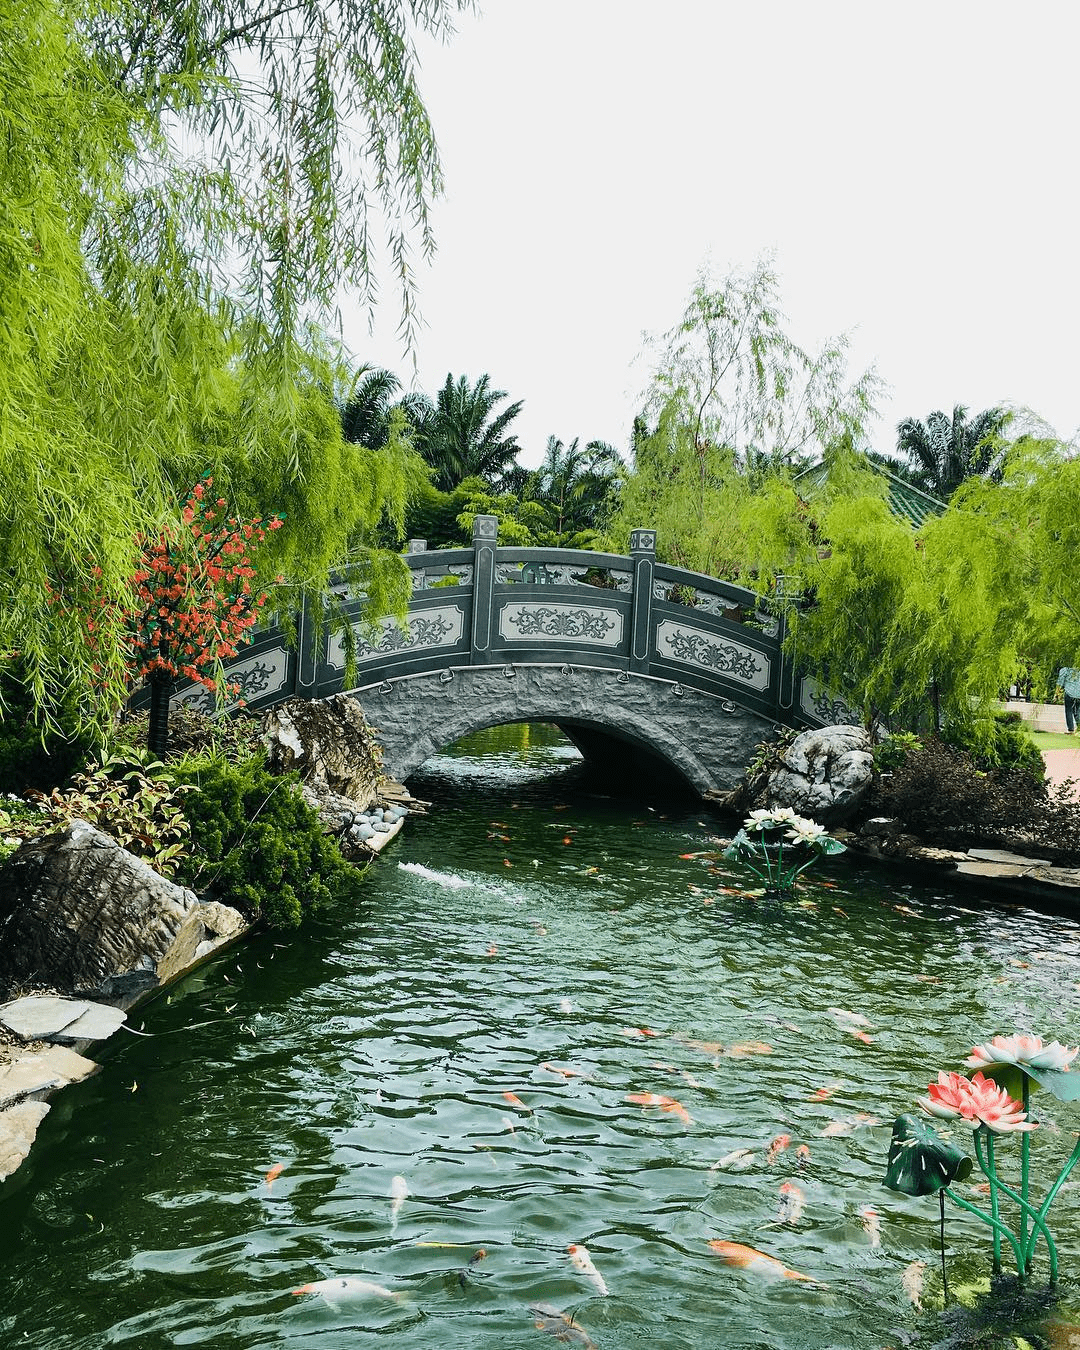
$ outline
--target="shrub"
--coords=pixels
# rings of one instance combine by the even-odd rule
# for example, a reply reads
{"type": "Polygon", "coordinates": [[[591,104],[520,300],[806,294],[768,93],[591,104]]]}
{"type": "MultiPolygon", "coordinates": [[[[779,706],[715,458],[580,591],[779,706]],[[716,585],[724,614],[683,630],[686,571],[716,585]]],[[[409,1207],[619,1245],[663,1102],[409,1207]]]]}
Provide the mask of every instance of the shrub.
{"type": "MultiPolygon", "coordinates": [[[[179,705],[170,709],[168,750],[165,759],[170,762],[189,756],[196,758],[225,758],[240,760],[263,753],[260,715],[242,710],[227,716],[214,716],[189,706],[179,705]]],[[[147,743],[149,713],[144,710],[127,716],[114,731],[113,742],[117,747],[137,754],[147,743]]]]}
{"type": "Polygon", "coordinates": [[[70,709],[61,709],[59,726],[47,728],[37,720],[37,707],[32,691],[20,678],[17,670],[8,669],[0,677],[0,792],[22,793],[29,788],[46,790],[66,782],[75,771],[85,766],[94,752],[94,742],[85,734],[75,733],[76,718],[70,709]]]}
{"type": "Polygon", "coordinates": [[[177,778],[194,788],[184,803],[192,829],[193,849],[180,869],[180,879],[200,893],[213,895],[276,928],[298,927],[305,912],[313,912],[328,900],[354,893],[362,874],[344,860],[335,843],[322,831],[317,813],[302,799],[296,775],[272,776],[257,757],[234,765],[217,759],[190,761],[177,767],[177,778]]]}
{"type": "Polygon", "coordinates": [[[83,820],[115,838],[123,848],[143,859],[164,876],[172,876],[183,853],[189,828],[180,798],[187,789],[172,778],[160,762],[150,759],[144,752],[139,757],[113,757],[74,776],[71,788],[65,792],[55,787],[49,795],[32,789],[26,795],[45,811],[48,826],[67,827],[74,819],[83,820]]]}
{"type": "Polygon", "coordinates": [[[1014,770],[1026,772],[1040,782],[1044,780],[1045,768],[1042,756],[1019,713],[1012,711],[999,711],[990,718],[983,718],[966,725],[952,724],[943,734],[943,739],[949,744],[968,753],[976,767],[987,771],[1014,770]]]}
{"type": "Polygon", "coordinates": [[[987,771],[979,768],[968,753],[935,738],[926,738],[917,750],[912,750],[887,778],[877,779],[867,805],[868,814],[893,816],[902,821],[905,828],[931,842],[955,846],[1019,836],[1051,841],[1067,851],[1080,841],[1080,807],[1059,795],[1050,796],[1042,779],[1036,779],[1028,769],[1017,767],[987,771]]]}
{"type": "Polygon", "coordinates": [[[917,736],[906,730],[893,733],[874,747],[873,754],[873,766],[877,773],[892,773],[904,763],[910,754],[921,749],[921,742],[917,736]]]}

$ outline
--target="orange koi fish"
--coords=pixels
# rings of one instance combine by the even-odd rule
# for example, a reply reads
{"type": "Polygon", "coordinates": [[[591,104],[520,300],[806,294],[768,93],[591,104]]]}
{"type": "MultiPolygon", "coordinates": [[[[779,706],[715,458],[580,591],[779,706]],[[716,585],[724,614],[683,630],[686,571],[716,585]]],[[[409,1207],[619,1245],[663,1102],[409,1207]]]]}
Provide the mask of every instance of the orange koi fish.
{"type": "Polygon", "coordinates": [[[761,1041],[748,1041],[734,1044],[729,1047],[726,1052],[726,1056],[738,1058],[759,1055],[771,1055],[774,1047],[761,1041]]]}
{"type": "Polygon", "coordinates": [[[840,1083],[831,1083],[821,1087],[807,1100],[813,1102],[822,1102],[828,1100],[842,1084],[840,1083]]]}
{"type": "Polygon", "coordinates": [[[658,1037],[660,1033],[647,1027],[635,1028],[625,1027],[620,1029],[620,1033],[626,1037],[637,1038],[658,1037]]]}
{"type": "Polygon", "coordinates": [[[802,1168],[809,1164],[811,1157],[811,1153],[809,1147],[805,1144],[800,1144],[796,1149],[796,1157],[797,1165],[802,1168]]]}
{"type": "Polygon", "coordinates": [[[862,1043],[868,1045],[873,1044],[873,1038],[866,1032],[860,1029],[849,1028],[849,1034],[862,1043]]]}
{"type": "Polygon", "coordinates": [[[458,1283],[463,1288],[467,1288],[468,1284],[468,1277],[471,1271],[482,1261],[487,1257],[487,1250],[484,1248],[479,1248],[474,1253],[466,1265],[458,1272],[458,1283]]]}
{"type": "Polygon", "coordinates": [[[588,1077],[583,1071],[567,1067],[558,1066],[546,1061],[538,1065],[541,1069],[554,1074],[560,1075],[566,1079],[571,1079],[577,1077],[588,1077]]]}
{"type": "Polygon", "coordinates": [[[788,1148],[791,1142],[791,1136],[785,1132],[774,1137],[768,1147],[766,1154],[766,1159],[767,1163],[771,1164],[779,1154],[788,1148]]]}
{"type": "Polygon", "coordinates": [[[707,1245],[727,1264],[750,1270],[763,1277],[781,1278],[817,1283],[812,1277],[786,1268],[778,1259],[739,1243],[721,1240],[710,1240],[707,1245]]]}
{"type": "Polygon", "coordinates": [[[274,1180],[283,1172],[285,1165],[281,1163],[276,1163],[269,1169],[265,1175],[265,1181],[268,1191],[272,1190],[274,1180]]]}
{"type": "Polygon", "coordinates": [[[802,1216],[805,1208],[805,1194],[796,1184],[790,1181],[785,1181],[779,1186],[780,1204],[777,1219],[778,1223],[796,1224],[802,1216]]]}
{"type": "Polygon", "coordinates": [[[691,1118],[685,1107],[675,1099],[663,1094],[651,1093],[636,1093],[627,1095],[626,1100],[644,1107],[657,1107],[676,1116],[685,1124],[691,1123],[691,1118]]]}
{"type": "Polygon", "coordinates": [[[488,945],[486,954],[489,956],[494,956],[498,954],[498,948],[496,944],[493,943],[488,945]]]}
{"type": "Polygon", "coordinates": [[[502,1095],[504,1099],[513,1106],[521,1110],[528,1112],[530,1109],[516,1094],[511,1091],[504,1091],[502,1095]]]}

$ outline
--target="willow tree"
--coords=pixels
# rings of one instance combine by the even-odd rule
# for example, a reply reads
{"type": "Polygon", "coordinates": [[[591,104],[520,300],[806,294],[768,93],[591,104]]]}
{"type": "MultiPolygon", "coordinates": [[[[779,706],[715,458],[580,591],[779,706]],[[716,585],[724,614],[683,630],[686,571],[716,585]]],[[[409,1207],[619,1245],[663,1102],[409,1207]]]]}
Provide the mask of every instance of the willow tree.
{"type": "Polygon", "coordinates": [[[0,663],[16,652],[38,705],[47,711],[73,689],[95,695],[84,715],[109,709],[124,693],[127,656],[120,619],[85,642],[87,594],[110,599],[102,612],[122,615],[129,606],[140,541],[175,522],[192,482],[212,470],[241,509],[286,512],[293,523],[274,544],[313,586],[350,546],[366,548],[387,500],[400,520],[408,446],[378,460],[362,447],[343,447],[337,409],[348,378],[340,350],[323,335],[341,287],[372,304],[380,243],[398,277],[405,340],[416,322],[412,248],[432,249],[429,210],[442,179],[432,131],[416,84],[414,42],[418,30],[442,36],[466,0],[309,0],[253,6],[233,0],[149,7],[124,0],[11,0],[0,15],[0,368],[0,663]]]}

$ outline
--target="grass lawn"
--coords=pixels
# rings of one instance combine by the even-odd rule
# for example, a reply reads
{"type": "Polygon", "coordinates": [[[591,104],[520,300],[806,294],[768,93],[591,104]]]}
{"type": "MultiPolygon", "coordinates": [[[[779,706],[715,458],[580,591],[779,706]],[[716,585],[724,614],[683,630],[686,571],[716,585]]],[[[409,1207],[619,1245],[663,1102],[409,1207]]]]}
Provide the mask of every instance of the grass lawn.
{"type": "Polygon", "coordinates": [[[1080,732],[1071,736],[1064,732],[1055,732],[1051,733],[1045,732],[1031,731],[1032,738],[1040,750],[1067,748],[1080,749],[1080,732]]]}

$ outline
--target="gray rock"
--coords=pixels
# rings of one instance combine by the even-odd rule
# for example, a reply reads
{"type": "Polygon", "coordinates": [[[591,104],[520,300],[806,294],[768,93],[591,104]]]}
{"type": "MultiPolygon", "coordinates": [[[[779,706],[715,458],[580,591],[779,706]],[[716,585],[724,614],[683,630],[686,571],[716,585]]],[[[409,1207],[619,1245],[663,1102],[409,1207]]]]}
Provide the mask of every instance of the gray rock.
{"type": "Polygon", "coordinates": [[[107,1039],[126,1019],[126,1014],[116,1007],[82,1000],[73,1000],[50,995],[28,995],[0,1006],[0,1023],[25,1041],[44,1040],[70,1044],[83,1040],[107,1039]]]}
{"type": "Polygon", "coordinates": [[[382,775],[375,749],[375,740],[359,702],[347,695],[342,694],[320,700],[293,698],[267,711],[264,717],[263,727],[268,747],[268,762],[272,772],[298,771],[308,789],[318,797],[327,793],[349,800],[355,812],[357,802],[366,807],[375,801],[382,775]]]}
{"type": "Polygon", "coordinates": [[[850,725],[837,725],[802,732],[781,757],[779,766],[770,773],[762,795],[766,807],[789,807],[827,827],[839,823],[852,815],[868,792],[872,778],[872,740],[864,729],[850,725]]]}
{"type": "Polygon", "coordinates": [[[38,1050],[28,1050],[6,1063],[0,1063],[0,1110],[19,1100],[56,1089],[86,1078],[98,1068],[94,1062],[62,1046],[51,1045],[38,1050]]]}
{"type": "Polygon", "coordinates": [[[196,950],[210,939],[217,943],[243,929],[244,918],[225,904],[202,905],[192,892],[167,880],[104,833],[82,821],[75,821],[64,832],[26,842],[0,869],[0,991],[14,991],[40,983],[93,999],[126,1002],[172,979],[196,959],[196,950]]]}
{"type": "Polygon", "coordinates": [[[28,1155],[39,1126],[50,1109],[48,1103],[36,1101],[25,1101],[0,1112],[0,1182],[13,1173],[28,1155]]]}

